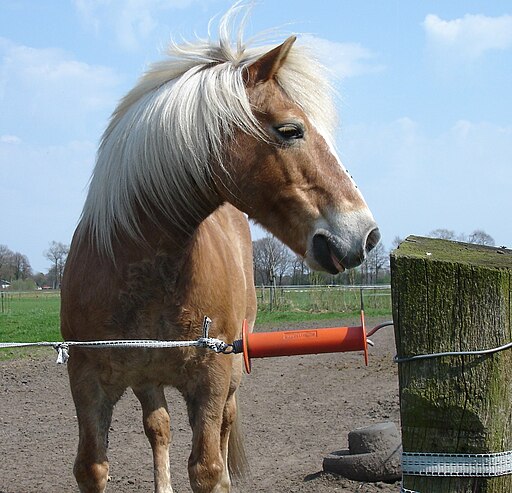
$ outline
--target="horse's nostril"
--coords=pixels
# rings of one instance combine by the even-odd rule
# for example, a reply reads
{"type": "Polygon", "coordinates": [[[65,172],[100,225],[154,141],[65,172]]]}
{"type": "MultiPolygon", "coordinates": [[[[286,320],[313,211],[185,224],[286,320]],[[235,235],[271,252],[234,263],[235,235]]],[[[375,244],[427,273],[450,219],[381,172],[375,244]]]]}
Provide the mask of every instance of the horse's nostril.
{"type": "Polygon", "coordinates": [[[367,239],[366,240],[366,252],[369,252],[379,243],[381,236],[380,232],[378,228],[374,228],[368,235],[367,239]]]}

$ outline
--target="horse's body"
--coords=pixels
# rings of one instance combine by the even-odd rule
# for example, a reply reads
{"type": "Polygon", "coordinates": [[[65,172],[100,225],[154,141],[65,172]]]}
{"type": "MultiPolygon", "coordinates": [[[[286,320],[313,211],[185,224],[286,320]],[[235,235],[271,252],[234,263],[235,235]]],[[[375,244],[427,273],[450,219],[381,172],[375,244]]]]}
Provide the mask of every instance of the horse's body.
{"type": "MultiPolygon", "coordinates": [[[[244,317],[252,328],[256,311],[250,234],[245,214],[261,223],[315,267],[334,273],[359,264],[378,240],[378,229],[362,197],[329,145],[328,131],[331,102],[313,61],[292,46],[294,37],[272,51],[233,51],[224,38],[219,46],[189,46],[175,51],[175,59],[155,66],[120,104],[103,138],[82,219],[73,239],[62,286],[62,333],[66,340],[142,339],[193,340],[201,336],[203,316],[212,318],[211,336],[230,342],[238,338],[244,317]]],[[[80,437],[74,472],[81,492],[104,492],[108,477],[107,438],[114,405],[129,386],[142,404],[144,428],[153,449],[156,493],[172,492],[169,474],[170,421],[163,389],[168,384],[179,389],[187,403],[193,439],[188,472],[193,492],[230,492],[230,471],[240,470],[243,458],[236,434],[236,390],[243,372],[240,356],[226,356],[195,348],[165,349],[83,349],[72,347],[68,364],[71,388],[77,412],[80,437]]]]}
{"type": "MultiPolygon", "coordinates": [[[[110,261],[99,261],[90,245],[81,244],[70,252],[66,287],[63,291],[62,328],[67,339],[141,339],[166,340],[197,339],[201,334],[201,323],[204,313],[213,319],[215,335],[227,341],[235,340],[244,317],[254,324],[256,303],[253,285],[250,234],[245,216],[230,205],[224,205],[203,221],[189,242],[184,242],[180,248],[161,242],[157,251],[148,250],[135,257],[131,248],[118,253],[116,267],[110,261]]],[[[214,472],[223,471],[228,437],[226,428],[222,437],[220,428],[224,422],[230,423],[236,418],[236,405],[233,393],[241,379],[241,364],[236,364],[231,357],[219,357],[213,353],[195,348],[171,349],[75,351],[68,364],[72,391],[80,421],[81,440],[75,468],[75,473],[82,491],[103,491],[107,477],[106,439],[113,406],[127,387],[131,387],[143,406],[144,426],[154,452],[156,491],[171,491],[168,475],[169,420],[163,390],[166,385],[176,386],[188,402],[191,424],[194,430],[194,450],[198,462],[191,471],[191,480],[209,485],[197,491],[210,491],[219,478],[208,478],[206,472],[210,467],[214,472]]],[[[229,482],[226,476],[221,480],[227,489],[229,482]]],[[[236,449],[231,459],[237,460],[236,449]]]]}

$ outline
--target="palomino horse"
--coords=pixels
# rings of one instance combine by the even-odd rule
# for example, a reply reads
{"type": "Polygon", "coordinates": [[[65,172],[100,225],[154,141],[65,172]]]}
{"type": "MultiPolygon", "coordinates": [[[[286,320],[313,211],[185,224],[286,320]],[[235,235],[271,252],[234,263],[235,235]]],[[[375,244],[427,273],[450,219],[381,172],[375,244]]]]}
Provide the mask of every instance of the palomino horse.
{"type": "MultiPolygon", "coordinates": [[[[152,67],[118,106],[103,137],[83,214],[73,239],[62,285],[62,334],[66,340],[146,339],[169,340],[195,340],[201,336],[203,316],[213,319],[211,336],[230,342],[239,337],[244,318],[253,326],[256,310],[250,233],[246,215],[268,229],[307,261],[312,268],[335,273],[362,263],[366,254],[380,239],[374,220],[353,180],[342,166],[331,145],[334,112],[329,87],[319,65],[290,38],[274,49],[232,47],[226,35],[229,15],[222,20],[220,43],[199,43],[173,47],[169,59],[152,67]]],[[[235,395],[242,373],[241,355],[228,356],[197,348],[162,349],[70,348],[69,377],[79,425],[79,442],[74,471],[81,492],[104,492],[108,479],[107,438],[114,405],[129,386],[142,404],[144,429],[153,450],[155,492],[172,493],[169,469],[170,419],[163,388],[169,384],[177,388],[186,400],[193,437],[188,471],[193,492],[230,492],[230,473],[240,471],[242,455],[237,430],[237,407],[235,395]]]]}

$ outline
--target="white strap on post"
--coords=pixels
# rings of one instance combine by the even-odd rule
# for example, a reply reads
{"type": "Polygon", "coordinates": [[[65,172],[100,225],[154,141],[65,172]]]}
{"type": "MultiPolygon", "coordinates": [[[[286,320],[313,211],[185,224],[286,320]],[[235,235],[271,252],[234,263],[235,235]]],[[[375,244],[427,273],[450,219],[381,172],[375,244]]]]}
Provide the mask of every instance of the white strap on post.
{"type": "Polygon", "coordinates": [[[402,471],[403,475],[450,477],[493,477],[506,475],[512,473],[512,451],[484,454],[448,454],[426,453],[402,452],[402,471]]]}

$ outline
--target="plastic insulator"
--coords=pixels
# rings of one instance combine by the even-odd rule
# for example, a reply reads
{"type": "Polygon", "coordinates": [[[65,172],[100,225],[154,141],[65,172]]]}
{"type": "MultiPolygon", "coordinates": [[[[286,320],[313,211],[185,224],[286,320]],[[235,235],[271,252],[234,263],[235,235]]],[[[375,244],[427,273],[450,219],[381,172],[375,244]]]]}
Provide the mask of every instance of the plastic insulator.
{"type": "Polygon", "coordinates": [[[235,354],[243,353],[243,340],[241,339],[237,339],[239,340],[235,340],[232,345],[233,351],[231,351],[235,354]]]}

